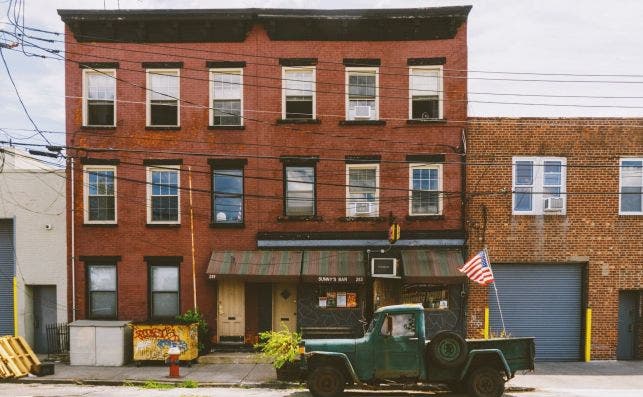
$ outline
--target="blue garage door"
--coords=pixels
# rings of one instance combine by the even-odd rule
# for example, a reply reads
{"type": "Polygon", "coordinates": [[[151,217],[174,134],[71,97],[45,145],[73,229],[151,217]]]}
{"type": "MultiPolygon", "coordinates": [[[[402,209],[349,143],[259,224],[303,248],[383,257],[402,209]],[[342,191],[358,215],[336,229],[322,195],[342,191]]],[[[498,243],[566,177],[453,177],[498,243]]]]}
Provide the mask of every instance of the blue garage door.
{"type": "MultiPolygon", "coordinates": [[[[577,361],[581,359],[581,266],[568,264],[561,265],[492,265],[507,331],[512,336],[535,336],[536,361],[577,361]]],[[[494,290],[491,285],[488,296],[490,311],[490,330],[497,334],[503,330],[494,290]]]]}
{"type": "Polygon", "coordinates": [[[14,263],[14,244],[13,219],[0,219],[0,335],[13,335],[14,331],[14,326],[13,291],[14,263]]]}

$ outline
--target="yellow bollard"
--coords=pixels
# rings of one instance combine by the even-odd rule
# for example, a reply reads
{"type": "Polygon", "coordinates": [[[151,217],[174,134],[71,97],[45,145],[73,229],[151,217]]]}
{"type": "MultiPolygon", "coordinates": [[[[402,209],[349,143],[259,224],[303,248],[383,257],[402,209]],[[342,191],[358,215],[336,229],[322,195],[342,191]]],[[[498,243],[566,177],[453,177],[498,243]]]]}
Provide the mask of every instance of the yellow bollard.
{"type": "Polygon", "coordinates": [[[584,361],[587,362],[591,361],[591,335],[592,313],[592,309],[587,307],[586,312],[585,337],[585,348],[584,361]]]}
{"type": "Polygon", "coordinates": [[[489,339],[489,308],[487,307],[485,307],[484,312],[484,327],[483,331],[484,339],[489,339]]]}

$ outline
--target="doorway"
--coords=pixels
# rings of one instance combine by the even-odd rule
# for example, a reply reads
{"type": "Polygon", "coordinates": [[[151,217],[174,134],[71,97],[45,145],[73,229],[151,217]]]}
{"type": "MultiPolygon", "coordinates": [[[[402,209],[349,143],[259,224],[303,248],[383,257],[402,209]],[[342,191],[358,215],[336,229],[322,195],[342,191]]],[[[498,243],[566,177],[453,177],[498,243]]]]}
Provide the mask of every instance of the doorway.
{"type": "Polygon", "coordinates": [[[31,287],[33,294],[33,316],[34,342],[34,350],[38,353],[48,353],[47,325],[56,324],[57,314],[57,308],[56,285],[35,285],[31,287]]]}
{"type": "Polygon", "coordinates": [[[637,358],[638,336],[638,327],[640,319],[640,291],[620,291],[619,296],[618,330],[617,360],[633,360],[637,358]]]}
{"type": "Polygon", "coordinates": [[[292,332],[296,331],[297,323],[297,286],[294,284],[276,283],[273,288],[273,330],[282,330],[282,323],[292,332]]]}
{"type": "Polygon", "coordinates": [[[220,280],[218,286],[218,315],[217,330],[219,342],[243,343],[245,332],[245,294],[244,281],[240,280],[220,280]]]}

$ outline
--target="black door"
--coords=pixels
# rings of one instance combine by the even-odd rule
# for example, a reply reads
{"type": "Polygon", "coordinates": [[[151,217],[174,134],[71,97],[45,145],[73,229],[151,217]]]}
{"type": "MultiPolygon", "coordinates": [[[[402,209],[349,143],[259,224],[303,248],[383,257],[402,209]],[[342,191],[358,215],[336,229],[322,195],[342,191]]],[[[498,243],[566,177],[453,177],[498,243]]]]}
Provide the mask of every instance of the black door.
{"type": "Polygon", "coordinates": [[[258,308],[259,316],[258,327],[259,332],[268,331],[272,329],[272,284],[266,283],[260,284],[254,284],[258,291],[258,308]]]}
{"type": "Polygon", "coordinates": [[[619,295],[618,339],[617,355],[617,359],[622,360],[632,360],[636,358],[637,332],[637,327],[639,319],[639,309],[640,291],[621,291],[619,295]]]}

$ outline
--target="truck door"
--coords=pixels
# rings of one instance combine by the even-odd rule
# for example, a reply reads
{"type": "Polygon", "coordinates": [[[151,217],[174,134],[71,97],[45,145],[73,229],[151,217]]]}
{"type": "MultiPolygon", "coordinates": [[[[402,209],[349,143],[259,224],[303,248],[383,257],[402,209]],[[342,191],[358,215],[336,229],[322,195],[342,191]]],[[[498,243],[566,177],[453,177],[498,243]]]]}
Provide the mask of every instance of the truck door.
{"type": "Polygon", "coordinates": [[[376,379],[392,379],[409,377],[414,378],[419,376],[420,368],[420,359],[421,349],[418,329],[415,313],[390,313],[385,316],[378,337],[378,342],[375,347],[375,361],[376,363],[375,374],[376,379]]]}

